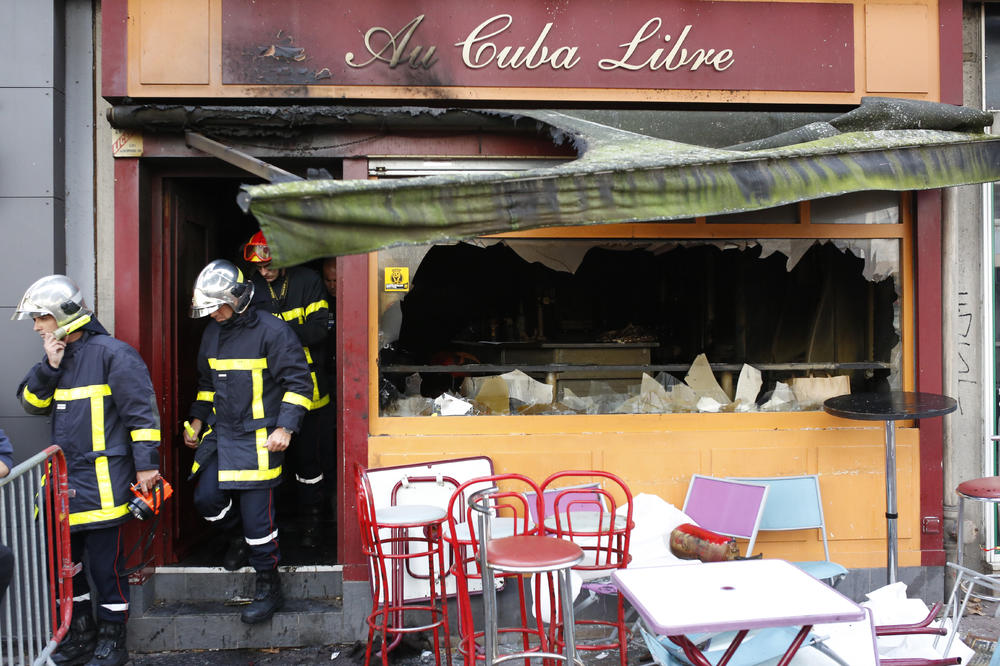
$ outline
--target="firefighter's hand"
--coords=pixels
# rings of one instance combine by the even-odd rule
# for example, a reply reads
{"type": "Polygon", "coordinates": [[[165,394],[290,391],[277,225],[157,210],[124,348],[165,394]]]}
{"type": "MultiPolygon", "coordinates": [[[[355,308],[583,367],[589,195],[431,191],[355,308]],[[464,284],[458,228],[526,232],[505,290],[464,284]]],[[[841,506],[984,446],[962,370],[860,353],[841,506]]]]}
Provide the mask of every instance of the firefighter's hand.
{"type": "Polygon", "coordinates": [[[197,448],[199,445],[199,436],[202,426],[202,420],[195,418],[190,423],[191,429],[195,435],[192,436],[185,427],[183,435],[184,444],[190,448],[197,448]]]}
{"type": "Polygon", "coordinates": [[[272,452],[278,452],[283,451],[288,448],[291,439],[291,435],[284,427],[278,427],[271,432],[266,443],[266,448],[272,452]]]}
{"type": "Polygon", "coordinates": [[[43,347],[46,354],[49,365],[54,368],[58,368],[63,357],[66,345],[66,341],[57,339],[51,332],[46,331],[42,333],[43,343],[43,347]]]}
{"type": "Polygon", "coordinates": [[[136,471],[136,483],[140,488],[141,492],[145,493],[150,492],[160,476],[157,468],[152,470],[136,471]]]}

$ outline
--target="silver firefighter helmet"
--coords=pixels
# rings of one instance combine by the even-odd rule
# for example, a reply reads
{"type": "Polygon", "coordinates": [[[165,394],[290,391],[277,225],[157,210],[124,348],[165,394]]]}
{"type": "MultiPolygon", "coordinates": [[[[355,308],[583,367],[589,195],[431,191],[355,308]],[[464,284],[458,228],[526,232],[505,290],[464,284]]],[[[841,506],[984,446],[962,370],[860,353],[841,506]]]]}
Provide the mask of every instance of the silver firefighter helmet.
{"type": "Polygon", "coordinates": [[[236,313],[243,313],[250,303],[254,292],[254,284],[245,279],[241,271],[229,261],[219,259],[211,262],[202,269],[194,285],[190,316],[194,318],[199,318],[213,313],[223,305],[230,305],[236,313]]]}
{"type": "Polygon", "coordinates": [[[58,326],[63,329],[78,328],[90,320],[91,311],[86,307],[81,291],[74,281],[64,275],[55,274],[44,277],[38,280],[27,289],[12,316],[12,321],[50,315],[54,317],[58,326]],[[80,326],[70,326],[77,322],[80,326]]]}

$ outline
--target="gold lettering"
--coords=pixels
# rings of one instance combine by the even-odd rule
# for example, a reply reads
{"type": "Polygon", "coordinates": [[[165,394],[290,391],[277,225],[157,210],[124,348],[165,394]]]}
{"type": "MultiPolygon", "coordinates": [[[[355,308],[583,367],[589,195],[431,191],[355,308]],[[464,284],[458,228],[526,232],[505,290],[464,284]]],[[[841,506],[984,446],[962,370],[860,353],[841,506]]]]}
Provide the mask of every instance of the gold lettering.
{"type": "Polygon", "coordinates": [[[462,48],[462,60],[466,66],[475,69],[480,69],[493,64],[500,69],[517,69],[524,68],[533,70],[548,64],[552,69],[571,69],[581,60],[577,56],[578,46],[562,46],[550,51],[544,42],[548,39],[553,23],[546,23],[533,44],[526,52],[524,45],[499,47],[492,39],[506,31],[514,23],[510,14],[502,14],[490,18],[474,28],[465,38],[453,45],[462,48]],[[490,25],[495,24],[503,24],[497,28],[490,25]],[[490,28],[493,32],[485,32],[490,28]]]}
{"type": "Polygon", "coordinates": [[[364,40],[366,50],[371,57],[363,62],[356,62],[354,52],[348,52],[345,56],[345,61],[350,67],[357,68],[365,67],[377,61],[387,64],[390,69],[394,69],[401,62],[408,62],[411,68],[423,67],[428,70],[436,61],[434,55],[436,47],[431,45],[421,58],[420,54],[424,47],[420,46],[414,46],[407,56],[406,49],[414,33],[426,15],[421,14],[413,19],[397,32],[393,33],[387,28],[379,26],[372,27],[365,33],[364,40]],[[386,41],[380,46],[375,44],[376,37],[382,37],[386,41]]]}
{"type": "Polygon", "coordinates": [[[597,63],[602,70],[625,69],[635,71],[643,69],[673,71],[684,68],[695,72],[704,65],[721,72],[729,68],[734,62],[734,55],[731,49],[716,50],[711,48],[699,48],[689,51],[684,44],[693,28],[691,24],[685,25],[675,41],[669,33],[663,36],[663,42],[673,42],[673,46],[664,57],[664,48],[655,48],[645,60],[637,53],[640,45],[658,35],[662,22],[661,18],[655,17],[646,22],[635,34],[630,41],[618,46],[626,51],[620,59],[604,58],[597,63]]]}

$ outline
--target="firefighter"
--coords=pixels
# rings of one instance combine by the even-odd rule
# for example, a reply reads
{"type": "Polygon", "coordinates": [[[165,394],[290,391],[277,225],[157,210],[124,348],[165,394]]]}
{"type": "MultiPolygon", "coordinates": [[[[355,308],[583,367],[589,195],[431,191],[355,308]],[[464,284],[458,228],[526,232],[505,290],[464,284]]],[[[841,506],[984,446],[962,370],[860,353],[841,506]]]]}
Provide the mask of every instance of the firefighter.
{"type": "Polygon", "coordinates": [[[35,331],[42,337],[44,353],[42,360],[31,368],[16,392],[27,413],[51,415],[52,443],[61,447],[66,458],[70,491],[70,543],[72,560],[83,565],[73,579],[73,610],[70,631],[52,657],[56,664],[120,665],[127,662],[126,629],[130,591],[124,568],[122,525],[132,517],[128,509],[132,482],[147,493],[159,478],[160,417],[148,369],[134,348],[112,337],[87,308],[77,285],[65,275],[50,275],[29,286],[11,319],[33,318],[35,331]],[[95,628],[88,574],[93,582],[97,598],[97,624],[95,628]]]}
{"type": "Polygon", "coordinates": [[[283,456],[310,405],[313,387],[303,349],[288,325],[249,306],[255,289],[232,262],[216,259],[200,272],[194,287],[190,317],[198,318],[208,315],[213,319],[203,334],[198,354],[199,390],[190,411],[190,430],[185,429],[184,439],[187,446],[196,448],[197,480],[194,495],[195,508],[207,520],[226,530],[241,521],[243,536],[249,550],[249,561],[257,573],[254,600],[242,611],[241,620],[249,625],[267,620],[284,602],[278,570],[280,555],[275,518],[274,488],[281,483],[283,456]]]}
{"type": "Polygon", "coordinates": [[[332,447],[333,423],[327,377],[324,366],[327,345],[329,308],[323,281],[315,270],[300,266],[284,269],[272,268],[270,249],[262,232],[257,231],[244,246],[244,258],[256,269],[252,278],[255,288],[254,305],[263,308],[288,323],[302,344],[310,370],[313,387],[310,409],[303,421],[301,431],[296,438],[296,446],[289,453],[289,465],[295,484],[296,503],[303,526],[301,545],[310,549],[318,546],[324,493],[324,469],[332,447]]]}

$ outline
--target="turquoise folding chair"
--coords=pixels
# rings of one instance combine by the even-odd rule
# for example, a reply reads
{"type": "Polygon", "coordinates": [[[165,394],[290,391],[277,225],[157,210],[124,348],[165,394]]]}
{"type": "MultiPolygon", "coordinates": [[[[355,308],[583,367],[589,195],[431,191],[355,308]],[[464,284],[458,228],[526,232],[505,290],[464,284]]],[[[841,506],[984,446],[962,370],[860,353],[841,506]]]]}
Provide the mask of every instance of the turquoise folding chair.
{"type": "Polygon", "coordinates": [[[815,578],[826,581],[835,587],[849,573],[845,567],[830,560],[829,548],[818,479],[816,475],[779,477],[731,477],[739,481],[767,485],[769,489],[759,527],[759,531],[782,531],[818,529],[822,537],[824,559],[793,563],[815,578]]]}

